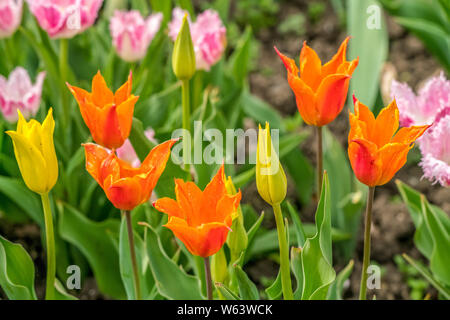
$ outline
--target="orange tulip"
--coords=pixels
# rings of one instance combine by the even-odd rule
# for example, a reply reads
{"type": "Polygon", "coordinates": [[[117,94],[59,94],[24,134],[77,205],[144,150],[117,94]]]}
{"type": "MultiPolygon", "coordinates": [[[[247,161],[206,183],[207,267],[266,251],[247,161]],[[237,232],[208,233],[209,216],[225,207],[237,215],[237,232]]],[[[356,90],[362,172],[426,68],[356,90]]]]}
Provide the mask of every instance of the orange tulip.
{"type": "Polygon", "coordinates": [[[193,182],[185,182],[180,179],[175,179],[175,185],[176,201],[169,198],[162,198],[158,200],[153,204],[156,209],[169,215],[169,221],[165,226],[173,231],[176,237],[181,240],[192,254],[203,257],[208,257],[219,251],[225,242],[232,223],[232,216],[237,209],[241,198],[241,191],[234,195],[229,195],[225,186],[224,166],[222,165],[215,176],[202,192],[193,182]]]}
{"type": "Polygon", "coordinates": [[[92,143],[84,144],[86,159],[86,169],[99,184],[103,189],[107,197],[113,204],[117,208],[121,210],[132,210],[137,206],[149,200],[152,192],[159,178],[164,170],[169,157],[171,148],[178,139],[172,139],[154,147],[143,162],[139,168],[134,168],[128,163],[118,158],[114,152],[92,143]]]}
{"type": "Polygon", "coordinates": [[[94,77],[92,81],[92,94],[80,88],[72,86],[67,83],[69,89],[79,104],[80,111],[83,118],[90,131],[94,141],[103,146],[110,149],[115,149],[120,147],[128,137],[131,129],[134,107],[139,97],[131,94],[132,80],[132,74],[130,72],[127,82],[124,84],[114,93],[108,88],[104,79],[99,71],[94,77]]]}
{"type": "Polygon", "coordinates": [[[333,121],[342,110],[346,99],[350,79],[353,72],[358,64],[359,58],[352,61],[346,61],[346,51],[349,38],[348,36],[341,45],[337,53],[330,61],[323,65],[315,51],[304,42],[300,55],[300,71],[294,60],[287,57],[274,48],[283,62],[288,72],[288,82],[295,95],[298,109],[303,119],[307,124],[317,126],[323,126],[333,121]]]}
{"type": "Polygon", "coordinates": [[[413,142],[417,139],[428,129],[429,125],[405,127],[397,131],[399,124],[399,114],[395,99],[386,107],[382,109],[376,119],[368,107],[361,103],[354,96],[355,114],[350,113],[350,125],[351,127],[348,138],[348,153],[352,168],[358,180],[370,187],[373,187],[385,184],[390,181],[398,170],[406,163],[408,151],[413,147],[413,142]]]}

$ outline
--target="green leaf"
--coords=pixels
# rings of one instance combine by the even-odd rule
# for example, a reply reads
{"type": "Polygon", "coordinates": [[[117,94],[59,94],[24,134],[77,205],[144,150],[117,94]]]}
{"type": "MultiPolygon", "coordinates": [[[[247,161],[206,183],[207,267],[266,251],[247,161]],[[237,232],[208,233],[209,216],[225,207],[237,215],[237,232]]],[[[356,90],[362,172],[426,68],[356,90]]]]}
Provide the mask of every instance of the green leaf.
{"type": "Polygon", "coordinates": [[[350,260],[346,267],[340,271],[336,278],[336,279],[331,286],[329,291],[328,294],[327,300],[342,300],[343,298],[342,296],[344,283],[350,276],[353,270],[354,264],[354,260],[350,260]]]}
{"type": "Polygon", "coordinates": [[[87,259],[92,269],[100,291],[105,294],[117,299],[123,299],[127,297],[121,280],[119,265],[119,256],[118,243],[120,222],[115,219],[110,219],[100,222],[95,222],[88,219],[74,208],[67,205],[61,211],[59,222],[59,231],[62,238],[77,247],[87,259]]]}
{"type": "Polygon", "coordinates": [[[55,300],[78,300],[78,298],[68,293],[67,292],[60,281],[57,279],[55,279],[55,300]]]}
{"type": "Polygon", "coordinates": [[[247,27],[244,33],[238,41],[236,48],[231,56],[228,61],[228,66],[230,69],[233,76],[238,84],[244,85],[247,80],[247,76],[249,71],[250,65],[250,55],[252,36],[252,31],[250,27],[247,27]]]}
{"type": "Polygon", "coordinates": [[[371,108],[373,108],[378,94],[380,71],[386,59],[388,51],[388,35],[382,11],[380,6],[376,0],[347,0],[347,32],[352,38],[349,42],[349,58],[354,59],[359,55],[359,64],[354,73],[350,82],[350,86],[349,93],[356,92],[358,99],[371,108]],[[379,26],[376,25],[376,20],[372,19],[379,19],[379,26]],[[374,22],[370,29],[367,25],[374,22]]]}
{"type": "Polygon", "coordinates": [[[245,90],[242,94],[241,99],[241,105],[243,110],[246,115],[252,118],[262,125],[267,121],[270,122],[271,129],[277,129],[284,130],[284,124],[282,120],[281,115],[271,106],[264,101],[245,90]]]}
{"type": "Polygon", "coordinates": [[[146,249],[150,267],[154,277],[159,294],[169,299],[180,300],[202,300],[205,298],[201,295],[201,291],[198,279],[185,273],[173,260],[168,257],[164,250],[160,239],[153,228],[149,224],[144,224],[148,227],[146,239],[146,249]]]}
{"type": "Polygon", "coordinates": [[[426,267],[423,266],[420,262],[415,260],[406,254],[401,255],[404,257],[406,261],[407,261],[432,285],[447,299],[450,300],[450,288],[446,287],[436,280],[426,267]]]}
{"type": "Polygon", "coordinates": [[[298,301],[301,297],[303,286],[303,268],[301,258],[301,253],[302,249],[300,248],[295,247],[291,247],[291,253],[290,257],[291,261],[291,269],[293,273],[296,280],[296,288],[294,292],[294,299],[298,301]]]}
{"type": "Polygon", "coordinates": [[[329,288],[336,276],[335,272],[332,266],[332,252],[331,223],[331,208],[328,176],[326,171],[323,178],[322,192],[316,213],[316,225],[317,231],[313,238],[307,239],[301,253],[301,261],[303,268],[303,281],[302,300],[321,300],[325,299],[329,288]]]}
{"type": "Polygon", "coordinates": [[[288,200],[287,205],[288,211],[292,220],[294,223],[294,229],[297,241],[296,247],[303,247],[304,244],[306,240],[306,235],[301,221],[298,213],[294,208],[288,200]]]}
{"type": "Polygon", "coordinates": [[[240,296],[243,300],[259,300],[259,293],[257,288],[255,284],[249,279],[247,275],[238,264],[234,266],[234,271],[236,276],[239,288],[239,292],[240,296]]]}
{"type": "Polygon", "coordinates": [[[279,299],[282,295],[282,290],[281,273],[281,269],[280,269],[277,276],[275,280],[269,287],[265,289],[265,291],[270,301],[271,300],[275,300],[279,299]]]}
{"type": "Polygon", "coordinates": [[[20,300],[37,300],[34,285],[35,272],[33,262],[31,258],[22,246],[22,245],[13,243],[0,236],[0,286],[3,290],[9,299],[20,300]]]}

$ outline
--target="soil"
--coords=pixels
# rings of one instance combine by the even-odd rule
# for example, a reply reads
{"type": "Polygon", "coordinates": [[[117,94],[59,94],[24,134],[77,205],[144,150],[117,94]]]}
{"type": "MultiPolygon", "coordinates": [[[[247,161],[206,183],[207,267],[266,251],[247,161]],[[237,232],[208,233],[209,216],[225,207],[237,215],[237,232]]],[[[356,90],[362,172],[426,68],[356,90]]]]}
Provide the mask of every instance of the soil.
{"type": "MultiPolygon", "coordinates": [[[[308,20],[305,27],[306,33],[303,37],[279,34],[276,28],[264,29],[255,36],[261,41],[258,69],[266,72],[254,72],[249,79],[252,92],[276,108],[284,115],[290,116],[296,113],[297,109],[294,96],[286,80],[286,71],[279,58],[273,50],[274,45],[287,56],[294,57],[298,56],[304,39],[316,51],[323,61],[328,61],[347,35],[344,28],[340,27],[338,18],[327,1],[327,9],[318,23],[312,23],[308,20]]],[[[410,299],[409,290],[405,277],[398,269],[393,259],[397,255],[406,253],[414,258],[425,261],[414,245],[413,238],[415,230],[412,220],[404,204],[392,201],[392,196],[398,194],[396,184],[392,181],[386,185],[377,188],[373,211],[371,260],[382,266],[381,290],[368,290],[368,297],[375,295],[377,299],[410,299]]],[[[416,89],[423,81],[441,70],[439,63],[428,53],[421,42],[395,22],[392,18],[386,15],[390,44],[388,60],[396,69],[397,79],[416,89]]],[[[450,215],[450,189],[435,185],[426,180],[421,180],[422,173],[421,168],[416,165],[407,165],[400,170],[396,177],[427,196],[428,200],[441,208],[450,215]]],[[[355,267],[344,295],[345,299],[357,299],[358,297],[363,251],[363,220],[362,218],[357,248],[354,256],[355,267]]],[[[345,149],[347,148],[347,137],[349,129],[347,112],[343,112],[328,127],[345,149]]],[[[278,15],[278,24],[289,15],[307,11],[307,0],[297,0],[282,3],[282,7],[278,15]]],[[[249,266],[248,272],[254,281],[261,276],[270,276],[266,268],[273,267],[272,262],[266,259],[249,266]]],[[[314,135],[311,128],[305,128],[311,131],[309,139],[302,144],[301,150],[315,166],[314,135]]],[[[243,201],[252,203],[256,208],[268,210],[266,206],[261,205],[254,193],[256,189],[253,185],[244,194],[243,201]]],[[[301,221],[314,222],[315,204],[301,209],[301,221]]],[[[436,298],[436,291],[430,286],[426,291],[436,298]]],[[[278,269],[272,271],[272,277],[275,277],[278,269]]],[[[336,269],[340,270],[343,266],[337,264],[336,269]]]]}

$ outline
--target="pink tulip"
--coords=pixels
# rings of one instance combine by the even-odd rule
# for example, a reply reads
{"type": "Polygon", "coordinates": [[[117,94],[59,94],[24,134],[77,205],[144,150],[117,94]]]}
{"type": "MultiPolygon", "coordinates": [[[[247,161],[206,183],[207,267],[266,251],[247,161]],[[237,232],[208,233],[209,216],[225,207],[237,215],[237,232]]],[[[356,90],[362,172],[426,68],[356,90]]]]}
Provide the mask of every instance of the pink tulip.
{"type": "Polygon", "coordinates": [[[51,38],[70,38],[82,32],[94,24],[99,10],[102,6],[103,0],[27,0],[29,6],[31,11],[36,18],[40,26],[48,33],[51,38]]]}
{"type": "Polygon", "coordinates": [[[21,22],[23,4],[23,0],[0,0],[0,38],[10,37],[17,29],[21,22]]]}
{"type": "MultiPolygon", "coordinates": [[[[129,139],[127,139],[121,147],[116,150],[116,155],[117,153],[118,158],[128,163],[133,167],[136,168],[140,167],[141,163],[129,139]]],[[[150,128],[145,131],[145,134],[148,139],[155,144],[157,144],[157,142],[154,138],[155,133],[153,129],[150,128]]]]}
{"type": "Polygon", "coordinates": [[[113,40],[113,44],[119,56],[124,60],[130,62],[141,60],[146,54],[149,45],[159,29],[163,18],[161,13],[152,14],[148,18],[144,20],[139,11],[135,10],[128,11],[120,11],[116,10],[110,21],[110,29],[113,40]]]}
{"type": "Polygon", "coordinates": [[[37,112],[39,108],[41,97],[42,87],[45,76],[45,72],[40,72],[37,77],[36,83],[33,85],[27,72],[23,67],[17,67],[10,75],[8,79],[6,79],[0,75],[0,109],[5,119],[9,122],[13,123],[17,121],[18,117],[17,109],[19,109],[26,119],[27,118],[34,116],[37,112]]]}
{"type": "Polygon", "coordinates": [[[434,123],[418,141],[419,146],[422,154],[422,160],[420,164],[424,172],[424,177],[435,183],[439,182],[443,186],[450,186],[450,81],[446,79],[442,72],[439,76],[434,77],[427,81],[416,96],[412,90],[408,85],[393,81],[391,89],[391,95],[397,102],[401,124],[403,126],[420,125],[434,123]]]}
{"type": "MultiPolygon", "coordinates": [[[[225,50],[226,46],[226,30],[217,12],[213,10],[209,9],[198,15],[197,19],[193,23],[189,20],[192,39],[196,56],[196,69],[209,71],[212,65],[213,65],[219,61],[225,50]]],[[[169,24],[169,36],[175,41],[179,32],[184,14],[188,13],[177,7],[172,11],[172,20],[169,24]]]]}

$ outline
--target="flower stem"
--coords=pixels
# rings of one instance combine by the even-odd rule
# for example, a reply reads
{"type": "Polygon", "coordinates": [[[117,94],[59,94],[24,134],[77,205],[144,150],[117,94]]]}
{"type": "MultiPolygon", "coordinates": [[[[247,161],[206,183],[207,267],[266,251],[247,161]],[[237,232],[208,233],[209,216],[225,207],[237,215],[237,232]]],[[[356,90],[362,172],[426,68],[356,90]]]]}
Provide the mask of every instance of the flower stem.
{"type": "Polygon", "coordinates": [[[127,228],[128,237],[130,249],[131,261],[132,259],[133,277],[134,282],[135,296],[136,300],[141,300],[141,294],[139,276],[137,263],[135,249],[133,232],[132,227],[131,215],[130,211],[126,210],[122,211],[126,218],[127,228]]]}
{"type": "Polygon", "coordinates": [[[375,187],[369,187],[365,220],[364,244],[363,264],[361,278],[359,298],[361,300],[366,300],[367,282],[368,275],[367,270],[370,260],[370,240],[371,242],[370,234],[371,226],[372,206],[373,204],[375,187]]]}
{"type": "Polygon", "coordinates": [[[213,296],[212,291],[213,290],[212,285],[211,271],[210,262],[210,257],[205,257],[204,260],[205,272],[206,286],[207,296],[208,300],[213,300],[213,296]]]}
{"type": "Polygon", "coordinates": [[[183,138],[183,157],[184,167],[187,172],[190,166],[189,167],[190,159],[190,148],[191,144],[190,139],[190,124],[190,97],[189,80],[183,80],[182,83],[182,125],[185,132],[185,136],[183,138]]]}
{"type": "Polygon", "coordinates": [[[322,127],[317,126],[319,127],[316,127],[317,134],[316,135],[317,151],[316,155],[317,171],[317,196],[319,200],[320,198],[322,185],[323,175],[323,160],[322,131],[322,127]]]}
{"type": "Polygon", "coordinates": [[[48,193],[46,193],[41,195],[42,204],[43,206],[45,225],[46,238],[47,260],[47,270],[46,287],[46,291],[45,300],[54,300],[55,296],[54,288],[56,267],[55,248],[55,244],[53,226],[53,220],[48,193]]]}
{"type": "Polygon", "coordinates": [[[65,86],[65,82],[69,80],[67,78],[68,70],[67,72],[68,60],[68,39],[60,39],[59,63],[59,68],[61,79],[61,101],[63,112],[63,120],[64,128],[68,128],[70,120],[70,113],[67,95],[67,89],[65,86]]]}
{"type": "Polygon", "coordinates": [[[277,228],[279,244],[280,254],[280,261],[281,275],[282,287],[283,295],[285,300],[294,300],[291,281],[290,270],[289,251],[283,218],[281,210],[280,204],[274,204],[273,207],[277,228]]]}

